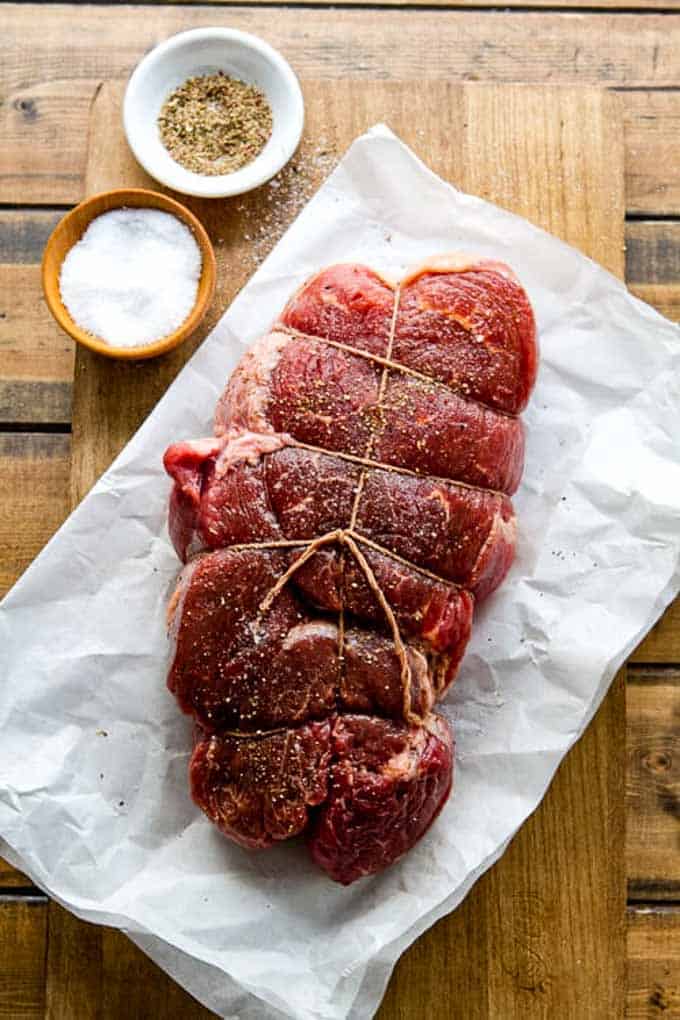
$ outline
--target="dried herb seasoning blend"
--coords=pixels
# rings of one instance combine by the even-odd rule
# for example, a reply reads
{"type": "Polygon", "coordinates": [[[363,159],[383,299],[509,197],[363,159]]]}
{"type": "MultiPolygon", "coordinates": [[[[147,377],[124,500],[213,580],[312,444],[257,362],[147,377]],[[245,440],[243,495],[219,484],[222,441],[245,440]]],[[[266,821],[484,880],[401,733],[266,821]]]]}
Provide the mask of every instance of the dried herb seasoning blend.
{"type": "Polygon", "coordinates": [[[158,124],[161,140],[173,159],[189,171],[208,176],[228,174],[239,169],[256,158],[267,143],[272,131],[272,111],[264,94],[255,87],[218,71],[214,74],[189,78],[169,95],[160,111],[158,124]]]}

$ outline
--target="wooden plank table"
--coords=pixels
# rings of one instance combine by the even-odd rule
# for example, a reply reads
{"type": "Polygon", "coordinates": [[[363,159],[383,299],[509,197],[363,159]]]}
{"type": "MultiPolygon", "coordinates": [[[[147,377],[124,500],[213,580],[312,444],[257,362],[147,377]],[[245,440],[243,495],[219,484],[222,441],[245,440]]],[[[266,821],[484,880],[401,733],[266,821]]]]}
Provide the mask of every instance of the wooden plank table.
{"type": "MultiPolygon", "coordinates": [[[[0,523],[0,585],[6,590],[67,514],[73,349],[48,318],[38,287],[38,264],[44,240],[62,211],[84,193],[89,111],[102,79],[123,79],[148,47],[178,29],[204,24],[228,24],[258,32],[284,50],[302,76],[335,79],[401,78],[416,84],[421,80],[578,83],[604,84],[618,91],[625,115],[626,223],[626,277],[632,289],[672,318],[680,318],[680,4],[626,3],[626,14],[609,1],[573,14],[539,2],[505,12],[410,5],[332,10],[321,1],[314,10],[252,5],[238,7],[2,4],[0,87],[3,146],[0,161],[0,458],[7,479],[0,523]]],[[[538,904],[527,900],[532,842],[538,852],[549,839],[565,846],[562,833],[543,824],[541,808],[501,863],[518,877],[516,898],[502,897],[495,868],[458,913],[455,941],[439,933],[446,920],[419,942],[400,965],[384,1007],[384,1017],[586,1017],[603,1017],[601,982],[620,981],[622,960],[576,960],[571,973],[553,963],[571,959],[567,946],[551,946],[549,932],[555,910],[569,915],[559,937],[579,941],[592,916],[592,878],[585,863],[563,883],[555,875],[552,900],[538,904]],[[494,943],[480,936],[480,924],[499,931],[494,966],[502,984],[490,986],[484,1012],[466,1013],[463,1007],[494,943]],[[478,897],[495,906],[498,915],[474,913],[478,897]],[[449,968],[458,982],[432,980],[449,968]],[[511,999],[491,995],[497,988],[514,989],[511,999]],[[574,988],[586,989],[585,997],[573,1000],[574,988]]],[[[625,858],[628,892],[626,993],[629,1017],[680,1016],[680,858],[678,832],[680,813],[680,608],[671,608],[626,667],[627,836],[612,848],[612,875],[625,858]]],[[[119,935],[81,924],[38,893],[25,878],[0,866],[0,1017],[189,1017],[206,1015],[119,935]]],[[[603,712],[569,759],[584,778],[580,791],[560,774],[548,796],[547,818],[554,798],[587,796],[600,781],[591,742],[615,740],[624,723],[603,712]]],[[[610,1016],[621,1015],[612,990],[610,1016]]]]}

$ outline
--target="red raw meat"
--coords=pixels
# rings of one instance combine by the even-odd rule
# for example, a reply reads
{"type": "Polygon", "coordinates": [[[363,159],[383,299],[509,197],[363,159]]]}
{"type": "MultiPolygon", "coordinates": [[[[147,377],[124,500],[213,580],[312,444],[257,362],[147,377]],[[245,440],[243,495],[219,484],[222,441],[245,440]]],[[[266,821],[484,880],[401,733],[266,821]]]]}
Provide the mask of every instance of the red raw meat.
{"type": "Polygon", "coordinates": [[[388,382],[384,403],[384,424],[374,444],[375,457],[380,460],[419,472],[462,481],[469,484],[510,494],[515,492],[521,478],[524,456],[524,433],[521,421],[475,403],[464,400],[444,387],[405,376],[396,376],[388,382]]]}
{"type": "MultiPolygon", "coordinates": [[[[239,543],[286,539],[312,540],[334,530],[349,527],[356,489],[362,472],[361,466],[337,457],[288,445],[282,437],[244,434],[235,439],[209,439],[175,444],[165,452],[165,468],[174,480],[169,521],[171,537],[182,561],[199,551],[221,548],[239,543]]],[[[367,468],[355,520],[356,531],[391,552],[473,592],[478,602],[499,585],[513,560],[515,540],[515,519],[510,499],[499,493],[437,479],[371,467],[367,468]]]]}
{"type": "Polygon", "coordinates": [[[413,272],[402,282],[392,355],[394,360],[489,406],[513,414],[521,412],[526,405],[536,378],[537,354],[533,313],[525,292],[510,269],[501,263],[485,259],[476,260],[444,258],[432,260],[413,272]]]}
{"type": "Polygon", "coordinates": [[[307,723],[297,729],[280,731],[261,736],[203,735],[199,729],[190,765],[190,784],[193,798],[224,834],[242,846],[253,849],[264,848],[304,831],[308,825],[311,809],[326,800],[330,751],[331,721],[307,723]]]}
{"type": "Polygon", "coordinates": [[[407,727],[380,719],[348,715],[337,720],[331,733],[331,762],[327,798],[315,817],[309,836],[309,844],[314,860],[336,881],[347,884],[384,868],[410,849],[428,829],[444,805],[452,785],[453,765],[453,740],[448,726],[442,717],[433,715],[419,727],[407,727]]]}
{"type": "Polygon", "coordinates": [[[302,333],[341,343],[382,356],[387,352],[394,307],[394,287],[369,268],[353,264],[334,266],[323,270],[306,282],[287,304],[281,316],[281,322],[302,333]]]}
{"type": "MultiPolygon", "coordinates": [[[[260,731],[325,717],[339,705],[356,711],[359,705],[376,714],[399,718],[404,716],[405,696],[399,661],[391,637],[354,623],[345,630],[342,669],[339,654],[338,623],[312,613],[290,587],[283,590],[264,619],[258,617],[259,604],[286,567],[286,557],[279,551],[222,549],[196,558],[183,570],[170,610],[170,628],[175,648],[167,683],[184,711],[193,715],[207,733],[223,730],[260,731]]],[[[459,658],[465,642],[456,632],[448,639],[453,648],[439,654],[426,638],[406,649],[412,673],[408,709],[419,717],[427,714],[446,681],[453,653],[459,658]]],[[[430,608],[430,614],[439,618],[451,634],[451,603],[443,599],[443,605],[430,608]]],[[[465,613],[463,623],[467,633],[470,618],[465,613]]]]}
{"type": "Polygon", "coordinates": [[[175,651],[167,684],[198,725],[190,776],[194,799],[223,832],[246,847],[263,847],[305,831],[313,858],[337,881],[347,883],[390,865],[423,835],[448,797],[453,769],[453,739],[445,720],[431,711],[454,678],[469,636],[474,606],[500,585],[515,556],[515,516],[508,496],[518,487],[523,465],[524,437],[519,414],[535,382],[537,355],[533,315],[527,297],[509,268],[492,260],[447,257],[431,260],[395,287],[364,265],[331,266],[308,281],[288,303],[277,325],[243,357],[216,409],[214,438],[170,446],[164,463],[174,482],[170,503],[170,535],[185,566],[168,612],[175,651]]]}
{"type": "Polygon", "coordinates": [[[521,420],[462,397],[444,385],[397,372],[388,380],[385,396],[378,407],[381,369],[363,357],[309,338],[276,331],[258,341],[236,369],[216,410],[216,431],[219,436],[240,430],[278,433],[315,447],[363,458],[371,443],[371,455],[380,461],[414,471],[513,494],[523,469],[524,439],[521,420]]]}

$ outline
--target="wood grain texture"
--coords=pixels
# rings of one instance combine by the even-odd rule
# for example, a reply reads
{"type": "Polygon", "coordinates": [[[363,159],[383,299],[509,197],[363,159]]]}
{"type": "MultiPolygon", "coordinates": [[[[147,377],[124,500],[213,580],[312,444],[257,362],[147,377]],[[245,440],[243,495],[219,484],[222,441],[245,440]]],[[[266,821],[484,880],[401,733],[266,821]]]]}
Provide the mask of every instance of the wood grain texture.
{"type": "Polygon", "coordinates": [[[680,281],[680,222],[676,221],[663,222],[644,220],[628,222],[626,230],[626,276],[628,281],[635,283],[666,285],[677,285],[680,281]]]}
{"type": "Polygon", "coordinates": [[[4,593],[32,561],[66,517],[69,510],[69,458],[70,436],[60,434],[0,433],[0,474],[3,479],[3,511],[0,517],[0,593],[4,593]]]}
{"type": "Polygon", "coordinates": [[[215,1015],[200,1005],[154,965],[141,951],[120,932],[86,923],[73,916],[54,902],[49,903],[49,943],[47,957],[45,1020],[118,1020],[122,1017],[146,1020],[207,1020],[215,1015]]]}
{"type": "MultiPolygon", "coordinates": [[[[60,331],[50,314],[43,299],[39,266],[35,264],[7,264],[4,250],[0,247],[0,256],[5,264],[0,265],[0,422],[69,422],[71,417],[71,385],[73,370],[73,341],[60,331]]],[[[39,261],[41,250],[33,250],[39,261]]]]}
{"type": "MultiPolygon", "coordinates": [[[[19,433],[0,433],[0,474],[3,479],[2,513],[0,517],[0,595],[5,592],[35,557],[67,515],[70,462],[70,437],[66,435],[19,433]]],[[[31,880],[0,858],[0,890],[19,887],[26,888],[31,886],[31,880]]],[[[4,915],[0,914],[0,962],[2,958],[2,919],[4,915]]],[[[0,963],[0,986],[2,981],[3,969],[0,963]]],[[[0,383],[0,401],[3,388],[0,383]]]]}
{"type": "Polygon", "coordinates": [[[59,425],[66,431],[71,417],[71,382],[49,379],[0,379],[0,421],[11,426],[31,425],[36,426],[44,424],[59,425]]]}
{"type": "Polygon", "coordinates": [[[634,295],[652,306],[663,315],[675,322],[680,322],[680,284],[654,284],[632,283],[629,288],[634,295]]]}
{"type": "MultiPolygon", "coordinates": [[[[412,118],[418,120],[422,99],[415,83],[423,79],[583,84],[594,83],[625,88],[627,198],[629,209],[655,215],[680,209],[678,52],[680,47],[680,15],[522,13],[397,10],[308,10],[302,31],[299,10],[229,7],[219,21],[263,35],[284,52],[301,76],[340,79],[400,78],[414,82],[411,96],[412,118]]],[[[0,35],[0,128],[4,142],[0,155],[0,201],[18,203],[74,203],[83,193],[89,109],[101,80],[125,79],[146,50],[175,31],[215,23],[216,11],[209,6],[80,6],[75,17],[69,5],[3,4],[3,31],[0,35]]]]}
{"type": "Polygon", "coordinates": [[[500,1020],[532,1018],[559,1020],[617,1019],[623,1015],[623,948],[624,900],[621,871],[622,809],[617,781],[612,782],[612,753],[616,759],[623,724],[623,677],[621,673],[597,717],[562,765],[540,808],[524,825],[499,863],[479,881],[460,908],[421,938],[399,962],[377,1020],[500,1020]]]}
{"type": "MultiPolygon", "coordinates": [[[[548,799],[518,835],[506,857],[472,893],[469,903],[444,921],[400,962],[380,1017],[443,1017],[473,1020],[579,1016],[585,1020],[620,1014],[622,1006],[624,887],[623,862],[623,696],[618,683],[588,733],[565,762],[548,799]]],[[[601,91],[467,86],[433,83],[420,85],[423,117],[413,122],[411,90],[388,82],[312,84],[307,89],[307,138],[324,137],[326,150],[340,151],[369,123],[382,118],[395,127],[435,170],[461,186],[502,203],[562,236],[622,276],[623,270],[623,200],[621,115],[616,97],[601,91]]],[[[75,360],[72,497],[81,498],[159,397],[191,349],[187,345],[167,357],[129,372],[79,349],[75,360]]],[[[222,286],[216,311],[232,298],[253,269],[251,224],[267,209],[265,188],[247,198],[217,206],[191,202],[213,237],[219,237],[218,273],[222,286]]],[[[93,107],[87,180],[90,192],[108,187],[112,176],[128,185],[144,181],[110,124],[116,124],[120,89],[103,87],[93,107]]],[[[313,178],[318,165],[304,149],[298,160],[301,175],[313,178]]]]}
{"type": "Polygon", "coordinates": [[[43,1020],[44,1014],[45,961],[47,944],[47,903],[44,897],[39,896],[16,899],[6,896],[0,896],[0,1020],[43,1020]]]}
{"type": "Polygon", "coordinates": [[[642,900],[680,900],[680,669],[647,669],[632,671],[627,688],[627,822],[626,865],[629,895],[642,900]]]}
{"type": "MultiPolygon", "coordinates": [[[[322,8],[308,12],[301,25],[300,12],[293,9],[230,6],[222,19],[233,27],[256,32],[273,41],[293,63],[301,77],[372,78],[377,74],[417,81],[423,77],[545,83],[552,77],[555,84],[617,84],[629,87],[677,87],[677,45],[680,27],[679,15],[519,13],[446,11],[392,11],[387,19],[374,7],[355,10],[322,8]]],[[[138,7],[123,4],[79,7],[75,18],[72,6],[62,4],[3,4],[5,32],[0,43],[0,54],[13,57],[3,71],[13,109],[7,112],[8,124],[18,129],[23,122],[41,120],[40,98],[30,93],[37,72],[40,81],[62,80],[62,122],[73,112],[68,85],[85,77],[96,82],[125,77],[150,46],[181,29],[214,25],[216,12],[208,6],[159,5],[138,7]],[[36,18],[40,18],[41,32],[35,32],[36,18]]]]}
{"type": "Polygon", "coordinates": [[[629,909],[627,931],[627,975],[626,1020],[677,1020],[680,1016],[680,910],[676,907],[656,907],[645,909],[629,909]]]}
{"type": "Polygon", "coordinates": [[[632,655],[628,661],[632,664],[675,664],[680,666],[680,598],[673,602],[655,626],[651,629],[632,655]]]}
{"type": "Polygon", "coordinates": [[[73,369],[73,343],[56,326],[45,304],[40,283],[39,264],[46,240],[63,213],[57,210],[0,210],[0,422],[22,424],[69,423],[71,415],[71,384],[73,369]]]}
{"type": "Polygon", "coordinates": [[[625,114],[626,181],[627,207],[629,212],[660,215],[677,213],[680,209],[680,81],[677,77],[672,88],[655,91],[640,91],[623,94],[625,114]]]}
{"type": "MultiPolygon", "coordinates": [[[[637,221],[628,223],[626,229],[626,278],[633,293],[651,304],[662,314],[675,321],[680,321],[680,222],[637,221]]],[[[631,664],[650,663],[654,664],[671,663],[680,664],[680,599],[676,599],[630,657],[631,664]]],[[[680,861],[677,869],[680,874],[680,861]]]]}
{"type": "Polygon", "coordinates": [[[17,888],[28,888],[32,886],[31,880],[20,872],[15,869],[7,862],[0,857],[0,895],[7,890],[13,890],[17,888]]]}
{"type": "Polygon", "coordinates": [[[63,210],[26,208],[11,210],[0,210],[0,253],[3,263],[16,265],[23,264],[39,264],[43,249],[51,233],[63,215],[63,210]]]}
{"type": "Polygon", "coordinates": [[[674,321],[680,321],[680,221],[661,221],[639,220],[628,223],[626,229],[626,279],[633,293],[653,306],[662,314],[674,321]]]}

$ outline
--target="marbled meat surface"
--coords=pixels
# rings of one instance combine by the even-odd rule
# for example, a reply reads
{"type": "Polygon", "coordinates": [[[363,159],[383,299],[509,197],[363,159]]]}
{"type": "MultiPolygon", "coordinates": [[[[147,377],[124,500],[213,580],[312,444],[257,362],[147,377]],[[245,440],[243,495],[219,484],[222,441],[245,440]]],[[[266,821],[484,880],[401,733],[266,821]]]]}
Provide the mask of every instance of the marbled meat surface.
{"type": "Polygon", "coordinates": [[[292,297],[275,326],[242,358],[217,406],[214,437],[175,443],[165,454],[165,466],[174,481],[169,514],[170,535],[184,566],[169,611],[173,656],[168,682],[180,705],[197,723],[190,775],[192,797],[227,837],[256,849],[304,832],[314,860],[335,880],[346,883],[381,870],[402,855],[424,834],[448,798],[453,772],[453,739],[447,723],[433,708],[454,679],[470,634],[474,606],[501,584],[514,558],[516,524],[510,497],[520,483],[525,438],[520,417],[536,380],[537,350],[533,312],[521,286],[508,266],[490,260],[448,256],[430,260],[395,286],[365,265],[336,265],[317,274],[292,297]]]}

